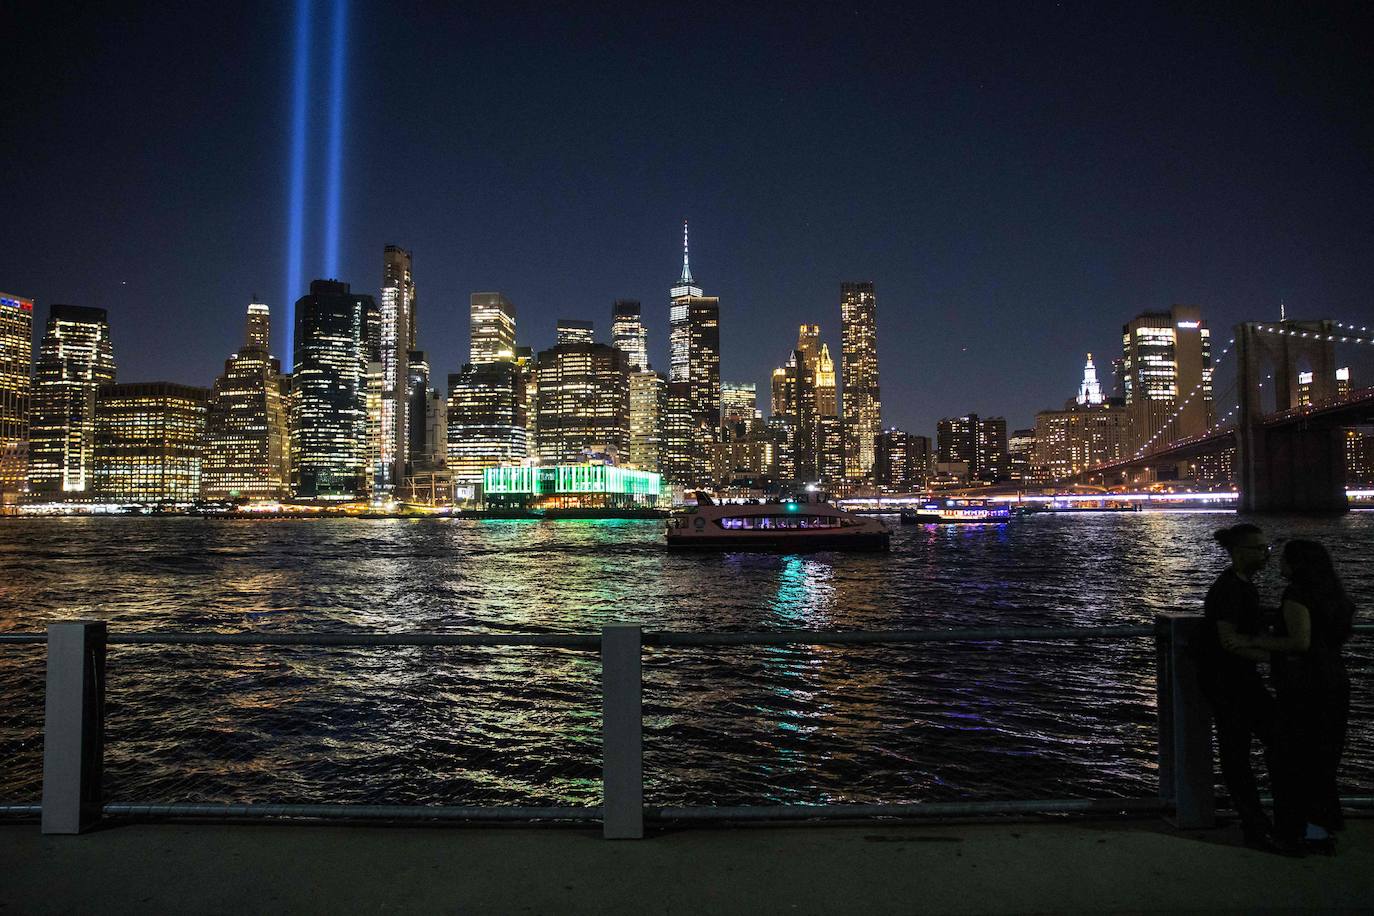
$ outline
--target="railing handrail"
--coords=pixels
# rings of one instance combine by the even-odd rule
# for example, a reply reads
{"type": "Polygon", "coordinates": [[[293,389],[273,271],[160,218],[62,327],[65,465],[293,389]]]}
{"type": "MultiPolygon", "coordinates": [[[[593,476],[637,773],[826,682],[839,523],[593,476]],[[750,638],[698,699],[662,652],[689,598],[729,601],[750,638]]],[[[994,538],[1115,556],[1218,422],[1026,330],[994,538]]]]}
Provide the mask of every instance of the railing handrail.
{"type": "MultiPolygon", "coordinates": [[[[770,631],[644,631],[643,645],[653,647],[895,644],[939,642],[1108,640],[1151,637],[1157,632],[1152,625],[1125,625],[1097,626],[960,628],[877,630],[816,630],[794,629],[770,631]]],[[[286,646],[313,647],[530,647],[596,650],[602,646],[600,633],[544,634],[457,634],[422,632],[384,633],[202,633],[179,631],[154,631],[135,633],[109,633],[106,642],[111,645],[286,646]]],[[[0,644],[46,644],[48,634],[40,632],[0,632],[0,644]]],[[[1357,623],[1353,628],[1356,633],[1374,633],[1374,623],[1357,623]]]]}

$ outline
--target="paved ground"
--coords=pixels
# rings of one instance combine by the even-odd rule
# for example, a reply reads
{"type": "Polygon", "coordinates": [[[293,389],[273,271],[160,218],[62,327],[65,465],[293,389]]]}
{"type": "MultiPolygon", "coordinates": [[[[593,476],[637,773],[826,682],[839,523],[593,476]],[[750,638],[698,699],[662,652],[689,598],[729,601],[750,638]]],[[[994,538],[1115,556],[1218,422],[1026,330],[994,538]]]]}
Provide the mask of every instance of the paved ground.
{"type": "Polygon", "coordinates": [[[1338,856],[1287,859],[1236,847],[1236,828],[1176,834],[1158,820],[891,826],[753,826],[682,829],[638,841],[604,841],[593,828],[323,826],[165,823],[114,827],[78,837],[43,837],[33,824],[0,826],[0,913],[637,913],[1020,913],[1204,911],[1374,910],[1374,819],[1355,819],[1342,837],[1338,856]]]}

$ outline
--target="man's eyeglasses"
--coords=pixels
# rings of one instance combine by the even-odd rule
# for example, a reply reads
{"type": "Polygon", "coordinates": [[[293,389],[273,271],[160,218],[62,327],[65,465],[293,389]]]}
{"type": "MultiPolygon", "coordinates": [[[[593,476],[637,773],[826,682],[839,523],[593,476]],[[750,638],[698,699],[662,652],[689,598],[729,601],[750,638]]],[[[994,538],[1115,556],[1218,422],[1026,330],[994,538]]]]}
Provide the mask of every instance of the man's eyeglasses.
{"type": "Polygon", "coordinates": [[[1244,549],[1257,550],[1261,550],[1267,554],[1271,552],[1271,545],[1267,544],[1258,544],[1238,545],[1244,549]]]}

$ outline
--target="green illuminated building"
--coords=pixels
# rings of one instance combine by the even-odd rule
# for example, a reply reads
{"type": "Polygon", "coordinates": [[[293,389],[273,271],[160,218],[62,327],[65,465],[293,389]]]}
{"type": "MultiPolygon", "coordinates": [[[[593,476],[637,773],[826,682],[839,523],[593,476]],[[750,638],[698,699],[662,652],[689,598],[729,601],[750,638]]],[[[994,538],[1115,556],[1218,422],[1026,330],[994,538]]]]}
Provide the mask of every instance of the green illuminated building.
{"type": "Polygon", "coordinates": [[[657,473],[596,463],[550,465],[536,467],[520,466],[488,467],[483,472],[483,491],[488,508],[650,508],[658,505],[663,478],[657,473]]]}

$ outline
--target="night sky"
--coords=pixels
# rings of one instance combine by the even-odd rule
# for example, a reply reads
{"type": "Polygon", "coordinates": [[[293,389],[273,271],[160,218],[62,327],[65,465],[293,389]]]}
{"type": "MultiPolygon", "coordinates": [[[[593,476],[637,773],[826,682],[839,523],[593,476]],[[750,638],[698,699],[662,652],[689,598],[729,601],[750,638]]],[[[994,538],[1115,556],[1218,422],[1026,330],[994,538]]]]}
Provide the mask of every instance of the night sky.
{"type": "MultiPolygon", "coordinates": [[[[644,301],[655,368],[666,369],[667,291],[680,272],[680,220],[691,219],[693,272],[708,294],[721,297],[722,378],[760,383],[787,357],[800,322],[818,322],[839,361],[839,283],[863,278],[876,282],[884,423],[931,435],[938,417],[971,411],[1005,415],[1014,429],[1075,393],[1086,350],[1108,367],[1123,322],[1141,310],[1197,302],[1223,342],[1239,320],[1291,316],[1374,320],[1374,74],[1369,63],[1374,34],[1355,6],[1224,10],[1212,4],[947,4],[927,10],[825,4],[706,8],[691,4],[586,7],[349,2],[339,278],[376,295],[385,243],[414,251],[421,340],[439,384],[466,359],[468,293],[501,289],[517,304],[520,343],[550,346],[558,317],[591,319],[605,338],[613,298],[644,301]]],[[[0,6],[6,53],[0,87],[0,289],[36,298],[40,326],[52,301],[108,308],[120,378],[209,384],[242,338],[244,308],[254,293],[273,307],[278,349],[285,315],[294,3],[140,4],[122,15],[109,4],[20,3],[0,6]]],[[[316,0],[304,271],[323,272],[330,2],[316,0]]]]}

